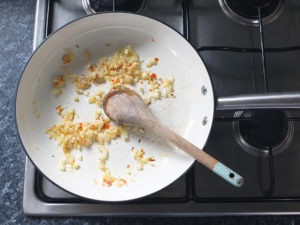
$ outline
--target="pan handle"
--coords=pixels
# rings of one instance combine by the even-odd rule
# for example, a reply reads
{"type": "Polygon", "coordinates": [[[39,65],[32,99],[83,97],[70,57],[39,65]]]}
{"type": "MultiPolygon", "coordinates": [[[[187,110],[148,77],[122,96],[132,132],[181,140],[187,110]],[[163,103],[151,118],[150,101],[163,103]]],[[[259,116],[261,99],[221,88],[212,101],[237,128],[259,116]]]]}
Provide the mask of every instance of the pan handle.
{"type": "Polygon", "coordinates": [[[222,97],[217,98],[217,103],[216,110],[234,110],[267,109],[300,109],[300,92],[282,92],[278,93],[267,93],[253,94],[241,95],[222,97]]]}

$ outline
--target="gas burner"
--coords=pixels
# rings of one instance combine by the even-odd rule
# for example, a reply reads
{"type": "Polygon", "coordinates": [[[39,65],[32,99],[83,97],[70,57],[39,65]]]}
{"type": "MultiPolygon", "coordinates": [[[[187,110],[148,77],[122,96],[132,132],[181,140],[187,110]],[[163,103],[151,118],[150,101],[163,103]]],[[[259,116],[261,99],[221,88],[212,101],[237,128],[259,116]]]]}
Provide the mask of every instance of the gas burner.
{"type": "MultiPolygon", "coordinates": [[[[87,14],[91,14],[99,12],[113,11],[113,0],[82,0],[82,3],[83,7],[87,14]]],[[[118,11],[124,11],[135,12],[139,13],[143,10],[145,6],[146,0],[116,0],[115,3],[115,10],[118,11]]]]}
{"type": "Polygon", "coordinates": [[[284,9],[285,4],[285,0],[219,0],[219,3],[224,13],[230,18],[236,22],[244,25],[259,26],[258,12],[258,8],[260,8],[263,21],[264,26],[265,25],[270,23],[277,19],[280,16],[284,9]]]}
{"type": "Polygon", "coordinates": [[[292,121],[287,121],[285,118],[289,115],[281,111],[275,110],[261,110],[259,111],[240,111],[235,113],[234,118],[244,118],[245,120],[234,121],[233,125],[235,137],[242,148],[251,154],[260,157],[264,157],[268,156],[268,152],[267,148],[271,146],[272,147],[273,155],[283,152],[289,145],[294,135],[294,125],[292,121]]]}

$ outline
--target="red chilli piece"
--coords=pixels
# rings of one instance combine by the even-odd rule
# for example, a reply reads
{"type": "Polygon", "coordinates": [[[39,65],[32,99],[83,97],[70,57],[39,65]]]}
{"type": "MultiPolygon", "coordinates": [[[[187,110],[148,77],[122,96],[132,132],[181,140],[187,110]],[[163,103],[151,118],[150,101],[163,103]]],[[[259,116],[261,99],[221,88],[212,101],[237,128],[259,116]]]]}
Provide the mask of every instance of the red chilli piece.
{"type": "Polygon", "coordinates": [[[106,179],[103,180],[104,182],[105,183],[108,185],[111,185],[111,181],[106,179]]]}
{"type": "Polygon", "coordinates": [[[152,80],[156,78],[158,76],[154,73],[152,73],[150,77],[151,79],[152,80]]]}
{"type": "Polygon", "coordinates": [[[63,76],[61,74],[59,77],[59,80],[63,82],[64,80],[63,76]]]}

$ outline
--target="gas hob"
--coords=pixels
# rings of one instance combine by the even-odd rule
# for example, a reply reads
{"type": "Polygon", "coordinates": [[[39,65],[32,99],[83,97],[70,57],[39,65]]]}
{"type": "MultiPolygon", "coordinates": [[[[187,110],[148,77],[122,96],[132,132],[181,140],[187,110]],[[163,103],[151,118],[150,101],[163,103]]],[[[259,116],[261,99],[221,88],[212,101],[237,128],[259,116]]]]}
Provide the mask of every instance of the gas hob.
{"type": "Polygon", "coordinates": [[[247,180],[242,188],[237,189],[223,181],[196,162],[188,173],[160,192],[139,200],[123,203],[94,202],[74,196],[60,189],[41,175],[27,158],[25,165],[23,207],[25,214],[37,216],[123,216],[152,215],[159,216],[174,215],[179,216],[277,214],[300,214],[300,172],[298,165],[300,160],[299,141],[300,133],[299,112],[294,108],[299,108],[300,71],[299,61],[300,55],[300,28],[298,24],[300,17],[300,3],[295,0],[288,1],[280,0],[273,1],[219,0],[181,1],[135,0],[128,3],[124,0],[108,1],[82,0],[37,0],[34,40],[34,49],[50,34],[67,23],[95,12],[116,11],[129,11],[151,17],[169,25],[181,33],[196,48],[203,60],[211,77],[218,105],[213,127],[205,149],[209,153],[240,173],[247,180]]]}

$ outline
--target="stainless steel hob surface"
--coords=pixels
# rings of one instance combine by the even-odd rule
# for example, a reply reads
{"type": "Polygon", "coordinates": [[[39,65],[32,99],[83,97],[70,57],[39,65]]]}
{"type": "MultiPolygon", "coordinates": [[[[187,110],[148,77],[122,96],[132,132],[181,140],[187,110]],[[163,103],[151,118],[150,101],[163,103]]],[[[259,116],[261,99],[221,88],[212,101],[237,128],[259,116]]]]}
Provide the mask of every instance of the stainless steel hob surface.
{"type": "MultiPolygon", "coordinates": [[[[159,192],[140,200],[123,203],[92,202],[72,195],[60,189],[42,176],[33,166],[30,161],[26,158],[25,169],[23,207],[25,214],[30,215],[65,216],[89,216],[110,215],[114,216],[129,215],[174,215],[187,216],[218,215],[271,214],[300,214],[300,184],[298,163],[300,159],[299,142],[300,133],[299,112],[291,110],[284,110],[293,125],[293,136],[289,144],[282,153],[273,156],[273,179],[270,170],[270,161],[268,157],[257,157],[246,152],[237,140],[234,130],[234,125],[236,110],[218,110],[216,114],[215,121],[205,150],[241,174],[247,180],[242,188],[237,189],[226,183],[196,162],[189,172],[165,189],[159,192]],[[273,193],[267,194],[271,187],[273,193]]],[[[165,1],[147,0],[139,13],[163,21],[186,36],[198,50],[212,79],[216,96],[221,97],[235,95],[260,93],[264,91],[264,81],[263,77],[261,55],[259,51],[248,52],[212,50],[216,46],[227,46],[254,49],[260,48],[260,36],[258,27],[241,25],[228,17],[222,10],[218,1],[205,0],[193,1],[165,1]],[[187,14],[189,18],[187,23],[187,14]]],[[[34,40],[34,49],[46,37],[60,27],[73,20],[87,15],[80,0],[37,0],[34,40]]],[[[266,66],[269,91],[279,93],[300,90],[299,63],[300,51],[283,51],[279,52],[266,52],[266,66]]],[[[300,38],[300,28],[298,24],[300,17],[300,3],[292,0],[285,2],[283,13],[275,20],[264,27],[264,42],[266,48],[278,48],[298,45],[300,38]]]]}

